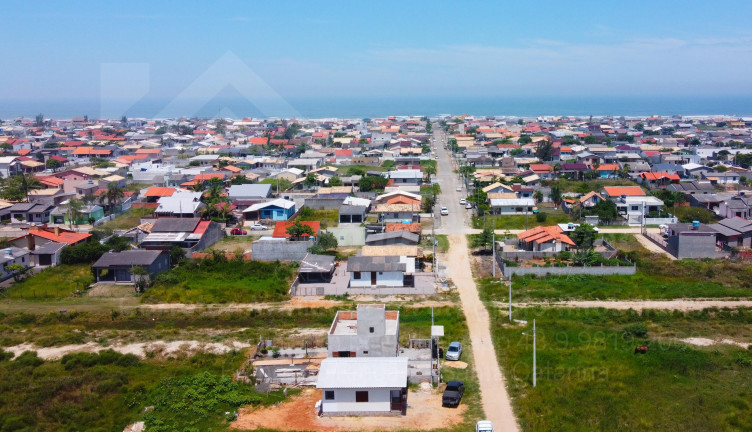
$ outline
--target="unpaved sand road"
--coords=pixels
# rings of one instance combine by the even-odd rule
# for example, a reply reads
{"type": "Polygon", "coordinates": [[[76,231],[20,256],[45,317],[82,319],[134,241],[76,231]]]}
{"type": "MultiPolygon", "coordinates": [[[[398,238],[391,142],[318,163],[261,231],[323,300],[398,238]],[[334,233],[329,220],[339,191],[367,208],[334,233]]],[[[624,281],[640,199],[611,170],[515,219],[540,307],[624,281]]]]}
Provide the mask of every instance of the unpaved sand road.
{"type": "Polygon", "coordinates": [[[293,397],[284,402],[274,406],[257,408],[247,407],[240,409],[238,419],[229,426],[234,429],[249,430],[263,428],[284,431],[324,431],[328,432],[349,431],[415,430],[446,429],[464,421],[463,417],[466,407],[462,402],[458,408],[441,408],[441,392],[423,386],[417,391],[409,391],[407,416],[379,417],[319,417],[315,410],[315,403],[321,399],[321,390],[310,388],[304,389],[301,394],[293,397]]]}
{"type": "Polygon", "coordinates": [[[111,349],[122,354],[133,354],[144,359],[149,352],[167,357],[183,353],[189,355],[201,352],[220,354],[226,353],[234,349],[243,349],[249,347],[249,343],[236,341],[226,341],[221,343],[209,342],[201,342],[193,340],[169,341],[155,341],[140,343],[114,344],[105,346],[95,342],[90,342],[83,344],[76,344],[51,347],[38,347],[32,344],[24,344],[3,348],[16,356],[26,351],[36,351],[38,357],[44,360],[57,360],[70,353],[87,352],[91,353],[111,349]]]}
{"type": "Polygon", "coordinates": [[[452,246],[448,254],[448,259],[451,279],[457,287],[469,330],[472,351],[476,370],[479,381],[483,406],[487,419],[492,421],[496,431],[517,431],[518,427],[512,409],[504,378],[499,367],[491,336],[488,312],[479,297],[471,271],[466,238],[462,235],[451,235],[450,240],[452,246]]]}
{"type": "MultiPolygon", "coordinates": [[[[682,311],[702,310],[708,308],[727,308],[752,307],[752,300],[696,299],[678,299],[674,300],[651,300],[635,301],[631,300],[625,301],[617,300],[567,301],[513,303],[514,307],[533,307],[537,306],[552,307],[587,308],[599,308],[623,310],[632,309],[638,311],[645,309],[677,310],[682,311]]],[[[508,303],[504,302],[496,302],[496,306],[505,311],[508,307],[508,303]]]]}
{"type": "Polygon", "coordinates": [[[642,234],[635,234],[634,236],[637,241],[646,249],[651,252],[662,254],[672,260],[676,260],[676,257],[675,257],[654,243],[642,234]]]}

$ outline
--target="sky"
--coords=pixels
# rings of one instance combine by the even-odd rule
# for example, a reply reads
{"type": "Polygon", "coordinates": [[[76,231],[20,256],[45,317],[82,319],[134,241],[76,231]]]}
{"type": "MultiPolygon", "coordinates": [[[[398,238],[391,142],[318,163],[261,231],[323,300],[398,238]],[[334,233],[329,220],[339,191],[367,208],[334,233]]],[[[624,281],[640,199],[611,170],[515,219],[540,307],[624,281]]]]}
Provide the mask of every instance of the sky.
{"type": "Polygon", "coordinates": [[[215,2],[193,1],[63,2],[39,0],[6,2],[0,34],[0,100],[123,99],[127,105],[137,98],[208,98],[222,92],[260,92],[272,98],[310,97],[467,96],[508,96],[729,95],[752,95],[752,28],[749,24],[752,1],[587,1],[399,2],[259,1],[215,2]]]}

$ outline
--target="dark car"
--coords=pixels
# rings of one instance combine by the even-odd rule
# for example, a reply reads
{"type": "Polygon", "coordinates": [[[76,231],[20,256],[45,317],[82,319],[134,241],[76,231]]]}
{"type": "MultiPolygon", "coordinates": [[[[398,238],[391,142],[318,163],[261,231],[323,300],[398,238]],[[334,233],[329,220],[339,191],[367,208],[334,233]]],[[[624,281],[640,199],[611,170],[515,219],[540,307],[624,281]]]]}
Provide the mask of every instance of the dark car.
{"type": "Polygon", "coordinates": [[[444,391],[442,398],[442,406],[458,406],[461,400],[464,393],[465,389],[464,383],[459,381],[449,381],[444,391]]]}

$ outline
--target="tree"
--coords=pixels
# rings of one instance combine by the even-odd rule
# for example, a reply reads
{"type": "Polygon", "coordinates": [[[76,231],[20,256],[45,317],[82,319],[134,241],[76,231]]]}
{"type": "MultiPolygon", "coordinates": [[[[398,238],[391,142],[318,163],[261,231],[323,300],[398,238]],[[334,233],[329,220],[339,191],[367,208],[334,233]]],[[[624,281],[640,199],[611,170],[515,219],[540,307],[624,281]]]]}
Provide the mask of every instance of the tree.
{"type": "Polygon", "coordinates": [[[308,225],[301,223],[302,222],[297,220],[285,230],[292,240],[300,240],[302,237],[307,236],[311,237],[315,235],[312,228],[308,225]]]}
{"type": "Polygon", "coordinates": [[[77,224],[77,219],[80,217],[84,204],[81,200],[74,198],[70,198],[65,205],[69,226],[70,228],[75,221],[77,224]]]}
{"type": "Polygon", "coordinates": [[[543,194],[540,190],[536,190],[534,194],[533,195],[534,198],[538,203],[542,201],[543,199],[543,194]]]}
{"type": "Polygon", "coordinates": [[[365,176],[360,179],[359,183],[359,187],[362,192],[366,192],[374,190],[383,190],[386,186],[388,180],[382,176],[365,176]]]}
{"type": "Polygon", "coordinates": [[[100,204],[107,202],[108,206],[108,210],[111,215],[114,213],[114,207],[119,204],[122,200],[124,196],[124,191],[118,184],[114,182],[110,182],[107,187],[104,193],[100,194],[99,200],[100,204]]]}
{"type": "Polygon", "coordinates": [[[528,135],[523,135],[519,137],[518,142],[518,143],[522,145],[532,143],[532,138],[528,135]]]}
{"type": "Polygon", "coordinates": [[[304,182],[303,183],[305,187],[310,188],[317,185],[318,181],[315,174],[313,173],[309,173],[305,178],[304,182]]]}
{"type": "Polygon", "coordinates": [[[16,283],[23,279],[29,268],[17,263],[13,263],[15,264],[8,265],[5,269],[6,272],[11,273],[13,278],[16,283]]]}
{"type": "Polygon", "coordinates": [[[46,168],[54,171],[61,167],[63,165],[62,164],[59,160],[50,158],[45,163],[46,168]]]}
{"type": "Polygon", "coordinates": [[[134,286],[136,293],[143,293],[148,286],[148,271],[142,266],[135,266],[131,268],[131,273],[134,278],[134,286]]]}
{"type": "Polygon", "coordinates": [[[593,242],[595,241],[597,233],[592,225],[586,224],[581,224],[568,236],[573,240],[577,246],[577,250],[586,250],[592,248],[593,242]]]}
{"type": "Polygon", "coordinates": [[[435,175],[437,172],[435,165],[429,165],[425,166],[423,171],[427,181],[430,179],[431,175],[435,175]]]}
{"type": "Polygon", "coordinates": [[[25,174],[17,174],[9,177],[5,182],[5,186],[0,194],[1,198],[11,201],[15,201],[28,200],[28,195],[30,190],[41,189],[42,185],[38,178],[25,174]]]}
{"type": "Polygon", "coordinates": [[[492,245],[493,241],[493,230],[490,228],[485,228],[481,233],[477,235],[472,237],[471,247],[476,248],[481,247],[485,248],[492,245]]]}
{"type": "Polygon", "coordinates": [[[275,193],[279,194],[280,191],[284,191],[290,188],[292,184],[289,180],[281,178],[268,178],[259,182],[259,184],[270,184],[275,193]]]}
{"type": "Polygon", "coordinates": [[[328,184],[330,187],[341,186],[343,185],[342,181],[338,176],[334,176],[329,179],[328,184]]]}
{"type": "Polygon", "coordinates": [[[540,161],[547,161],[552,159],[554,155],[554,150],[553,143],[547,140],[539,143],[536,148],[535,155],[540,161]]]}
{"type": "Polygon", "coordinates": [[[558,206],[562,198],[560,184],[556,183],[551,186],[550,191],[550,197],[555,206],[558,206]]]}
{"type": "Polygon", "coordinates": [[[44,126],[45,123],[43,114],[40,113],[36,115],[35,120],[35,126],[44,126]]]}
{"type": "Polygon", "coordinates": [[[427,195],[422,197],[421,206],[421,211],[425,213],[431,213],[432,211],[436,201],[434,196],[431,195],[427,195]]]}
{"type": "Polygon", "coordinates": [[[310,253],[318,254],[329,251],[334,249],[338,246],[338,242],[336,238],[332,233],[327,232],[319,235],[316,244],[309,249],[310,253]]]}
{"type": "Polygon", "coordinates": [[[170,261],[172,265],[177,265],[180,261],[184,259],[186,255],[186,253],[184,249],[176,245],[171,247],[170,252],[170,261]]]}
{"type": "Polygon", "coordinates": [[[301,129],[302,128],[300,124],[296,123],[291,123],[293,124],[288,125],[286,129],[285,128],[284,137],[286,139],[291,139],[295,137],[301,129]]]}
{"type": "Polygon", "coordinates": [[[599,200],[593,207],[585,211],[584,213],[587,214],[597,215],[600,221],[603,222],[608,223],[616,219],[618,215],[618,211],[616,206],[614,202],[610,200],[599,200]]]}
{"type": "Polygon", "coordinates": [[[640,122],[639,122],[634,125],[634,129],[638,131],[643,131],[644,129],[644,124],[640,122]]]}

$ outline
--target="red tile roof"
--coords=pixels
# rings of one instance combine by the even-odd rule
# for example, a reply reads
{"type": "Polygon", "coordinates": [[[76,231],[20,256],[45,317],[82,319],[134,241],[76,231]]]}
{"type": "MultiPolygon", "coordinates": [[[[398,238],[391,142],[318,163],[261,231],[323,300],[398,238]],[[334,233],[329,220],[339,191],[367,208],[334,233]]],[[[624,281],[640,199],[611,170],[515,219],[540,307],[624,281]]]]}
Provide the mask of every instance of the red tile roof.
{"type": "Polygon", "coordinates": [[[645,192],[638,186],[609,186],[604,188],[604,190],[608,196],[613,197],[618,197],[622,195],[631,196],[646,196],[645,192]]]}
{"type": "MultiPolygon", "coordinates": [[[[59,243],[65,243],[69,245],[73,245],[88,239],[93,236],[88,233],[82,233],[70,231],[62,229],[59,230],[59,235],[55,235],[54,229],[50,228],[36,227],[31,227],[28,235],[32,235],[44,238],[45,239],[59,243]]],[[[23,235],[17,238],[25,237],[23,235]]]]}
{"type": "Polygon", "coordinates": [[[176,189],[169,187],[150,187],[144,194],[145,197],[168,197],[173,195],[176,189]]]}
{"type": "MultiPolygon", "coordinates": [[[[281,238],[289,238],[290,236],[286,230],[295,223],[293,221],[277,221],[272,236],[272,237],[281,238]]],[[[302,221],[301,224],[306,225],[311,227],[315,235],[317,237],[320,229],[320,222],[316,221],[302,221]]],[[[307,238],[307,235],[302,236],[307,238]]]]}

